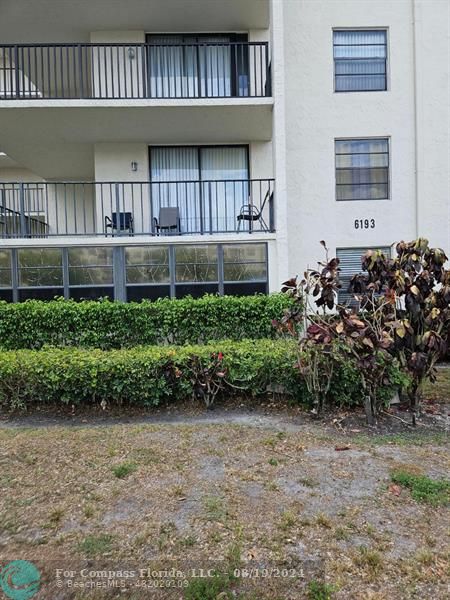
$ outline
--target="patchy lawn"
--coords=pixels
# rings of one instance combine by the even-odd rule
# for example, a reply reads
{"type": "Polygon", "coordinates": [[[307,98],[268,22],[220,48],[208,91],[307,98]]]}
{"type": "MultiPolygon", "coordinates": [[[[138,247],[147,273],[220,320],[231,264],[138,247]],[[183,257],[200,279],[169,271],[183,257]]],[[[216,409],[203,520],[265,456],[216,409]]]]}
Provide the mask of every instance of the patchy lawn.
{"type": "MultiPolygon", "coordinates": [[[[44,576],[41,590],[34,598],[45,600],[120,598],[137,600],[141,598],[275,600],[315,599],[388,600],[448,598],[449,570],[449,459],[447,431],[425,426],[387,434],[367,433],[363,428],[343,430],[330,422],[314,422],[299,411],[263,412],[223,417],[219,414],[159,424],[59,425],[26,427],[4,426],[0,430],[0,566],[17,559],[34,560],[44,576]],[[105,578],[79,575],[81,570],[114,570],[125,588],[89,589],[86,582],[105,582],[105,578]],[[183,571],[183,576],[119,578],[117,570],[168,570],[174,566],[183,571]],[[212,581],[191,576],[193,569],[214,569],[217,575],[212,581]],[[75,575],[56,578],[56,569],[73,570],[75,575]],[[149,587],[156,584],[186,587],[149,587]],[[68,581],[75,581],[78,587],[68,587],[68,581]]],[[[449,402],[449,371],[441,372],[438,388],[428,388],[425,397],[433,401],[449,402]]]]}

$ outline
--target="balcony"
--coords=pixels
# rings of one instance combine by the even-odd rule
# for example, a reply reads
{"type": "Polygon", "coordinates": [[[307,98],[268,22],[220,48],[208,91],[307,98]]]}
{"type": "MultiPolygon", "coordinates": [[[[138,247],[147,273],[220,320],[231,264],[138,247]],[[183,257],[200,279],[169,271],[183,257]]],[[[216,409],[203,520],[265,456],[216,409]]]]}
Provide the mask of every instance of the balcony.
{"type": "Polygon", "coordinates": [[[271,80],[268,42],[251,42],[209,41],[173,43],[174,36],[150,36],[160,42],[118,44],[28,44],[0,46],[0,100],[155,100],[180,100],[241,98],[267,98],[271,96],[271,80]]]}
{"type": "Polygon", "coordinates": [[[230,179],[224,180],[137,182],[22,182],[0,183],[0,239],[68,237],[83,236],[88,237],[103,236],[110,237],[208,235],[230,233],[242,235],[254,233],[267,233],[275,231],[274,212],[274,179],[230,179]]]}

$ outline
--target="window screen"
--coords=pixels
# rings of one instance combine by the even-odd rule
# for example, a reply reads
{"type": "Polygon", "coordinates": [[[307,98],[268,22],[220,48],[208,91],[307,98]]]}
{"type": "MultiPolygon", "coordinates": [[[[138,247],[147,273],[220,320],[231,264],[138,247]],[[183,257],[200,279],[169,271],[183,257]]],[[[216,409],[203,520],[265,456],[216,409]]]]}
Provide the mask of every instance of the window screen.
{"type": "Polygon", "coordinates": [[[333,39],[334,43],[335,86],[335,92],[380,91],[387,90],[387,30],[348,30],[334,31],[333,39]]]}
{"type": "Polygon", "coordinates": [[[389,198],[389,142],[387,138],[371,138],[367,139],[357,139],[335,140],[336,182],[336,197],[337,201],[354,200],[377,200],[389,198]]]}
{"type": "MultiPolygon", "coordinates": [[[[348,291],[351,278],[356,274],[363,273],[361,264],[363,256],[370,248],[360,248],[351,248],[337,249],[336,254],[340,261],[340,282],[342,287],[338,295],[338,300],[339,304],[347,304],[351,303],[353,296],[348,291]]],[[[391,251],[389,247],[381,247],[379,248],[373,248],[381,251],[386,255],[390,256],[391,251]]]]}

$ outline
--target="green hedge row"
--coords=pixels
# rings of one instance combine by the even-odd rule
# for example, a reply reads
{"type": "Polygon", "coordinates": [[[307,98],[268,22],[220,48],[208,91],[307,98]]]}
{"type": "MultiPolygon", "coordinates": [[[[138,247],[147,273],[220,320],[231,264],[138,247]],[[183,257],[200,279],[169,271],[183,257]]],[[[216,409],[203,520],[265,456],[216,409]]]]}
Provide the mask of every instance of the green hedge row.
{"type": "Polygon", "coordinates": [[[211,340],[228,339],[232,340],[273,338],[277,335],[271,321],[279,318],[291,301],[285,294],[275,294],[246,297],[224,296],[206,296],[200,299],[186,298],[177,300],[163,299],[153,302],[131,303],[103,302],[57,300],[49,302],[31,301],[16,304],[0,302],[0,349],[38,349],[45,345],[61,347],[72,346],[103,349],[130,348],[141,345],[188,344],[206,343],[211,340]]]}
{"type": "Polygon", "coordinates": [[[0,406],[8,409],[23,408],[41,403],[61,403],[78,405],[87,403],[130,404],[143,406],[156,405],[165,400],[179,400],[197,396],[206,382],[220,385],[227,393],[249,393],[255,396],[265,393],[269,389],[283,389],[299,397],[304,391],[295,366],[296,344],[285,340],[247,340],[239,342],[226,341],[211,345],[138,348],[106,351],[69,348],[64,349],[48,348],[37,351],[33,350],[0,351],[0,406]]]}
{"type": "MultiPolygon", "coordinates": [[[[68,404],[79,405],[105,402],[109,405],[132,404],[138,406],[154,406],[164,401],[185,400],[194,397],[212,400],[208,395],[211,390],[228,397],[234,394],[260,396],[270,392],[289,395],[293,399],[307,403],[312,399],[296,365],[298,360],[298,349],[294,340],[244,340],[239,342],[226,341],[194,346],[160,346],[104,351],[99,349],[55,348],[32,350],[0,351],[0,407],[11,409],[32,407],[38,404],[68,404]]],[[[351,362],[344,362],[335,369],[327,400],[329,404],[362,405],[364,396],[360,373],[351,362]]],[[[392,382],[380,390],[380,400],[388,401],[399,384],[398,369],[393,367],[387,379],[392,382]]]]}

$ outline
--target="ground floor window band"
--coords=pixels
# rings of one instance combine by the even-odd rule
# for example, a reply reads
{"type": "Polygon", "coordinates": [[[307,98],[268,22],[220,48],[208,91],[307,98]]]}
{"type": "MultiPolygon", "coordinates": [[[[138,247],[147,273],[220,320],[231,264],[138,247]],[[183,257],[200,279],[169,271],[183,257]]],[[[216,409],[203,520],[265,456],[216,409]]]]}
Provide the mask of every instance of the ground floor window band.
{"type": "Polygon", "coordinates": [[[78,300],[108,298],[112,300],[127,301],[154,300],[165,297],[180,298],[188,295],[199,297],[206,293],[234,295],[249,295],[268,292],[268,260],[266,243],[232,243],[228,244],[174,244],[122,246],[91,246],[0,249],[0,300],[19,302],[29,299],[51,300],[58,296],[78,300]]]}

